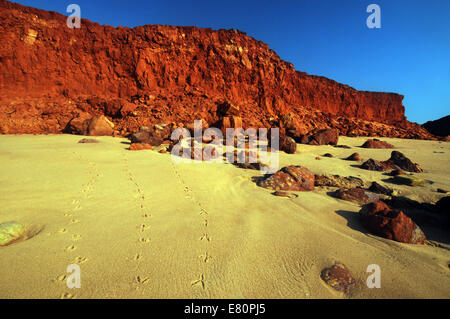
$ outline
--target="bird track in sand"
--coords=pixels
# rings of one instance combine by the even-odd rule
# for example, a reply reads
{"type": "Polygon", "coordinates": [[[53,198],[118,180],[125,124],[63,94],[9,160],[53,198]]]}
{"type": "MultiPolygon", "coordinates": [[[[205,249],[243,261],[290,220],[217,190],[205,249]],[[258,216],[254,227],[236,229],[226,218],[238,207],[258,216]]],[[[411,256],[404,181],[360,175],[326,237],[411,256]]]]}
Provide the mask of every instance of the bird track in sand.
{"type": "MultiPolygon", "coordinates": [[[[151,215],[147,209],[145,204],[146,196],[144,193],[143,189],[137,180],[135,174],[132,172],[128,158],[125,152],[123,154],[124,167],[124,171],[126,175],[127,179],[133,186],[135,193],[132,197],[133,197],[136,203],[136,206],[139,212],[141,222],[135,227],[138,231],[137,236],[137,241],[142,244],[150,244],[151,241],[147,234],[150,228],[147,222],[151,215]]],[[[133,276],[132,284],[135,290],[138,290],[150,283],[150,278],[141,275],[140,263],[144,260],[144,256],[143,247],[132,257],[127,259],[135,264],[135,267],[137,275],[133,276]]]]}
{"type": "MultiPolygon", "coordinates": [[[[88,181],[82,185],[80,192],[72,201],[72,208],[64,214],[64,218],[68,219],[66,227],[62,228],[57,232],[60,234],[71,234],[71,240],[71,243],[63,250],[67,253],[70,254],[77,250],[77,246],[75,243],[81,240],[82,236],[79,234],[72,234],[70,230],[70,226],[77,224],[81,222],[81,215],[83,211],[82,201],[92,198],[93,194],[93,189],[98,180],[101,176],[95,163],[82,156],[77,152],[72,152],[72,154],[76,159],[78,163],[86,163],[87,165],[86,173],[88,177],[88,181]]],[[[72,263],[79,265],[83,264],[89,261],[88,257],[80,256],[72,258],[72,263]]],[[[54,278],[53,282],[61,284],[65,284],[68,277],[67,273],[54,278]]],[[[61,299],[72,299],[76,297],[74,294],[67,292],[63,292],[60,296],[61,299]]]]}
{"type": "Polygon", "coordinates": [[[207,210],[203,206],[201,202],[196,198],[192,190],[189,186],[184,180],[176,168],[172,160],[171,162],[171,166],[175,176],[182,187],[185,194],[185,198],[193,202],[199,209],[199,214],[201,217],[203,228],[203,233],[199,238],[200,241],[204,242],[204,254],[197,257],[201,260],[201,265],[200,267],[201,271],[199,279],[192,281],[191,284],[192,287],[201,287],[204,291],[207,287],[206,273],[208,272],[208,263],[212,258],[209,252],[211,237],[209,233],[209,227],[208,229],[209,222],[208,218],[209,214],[207,210]]]}

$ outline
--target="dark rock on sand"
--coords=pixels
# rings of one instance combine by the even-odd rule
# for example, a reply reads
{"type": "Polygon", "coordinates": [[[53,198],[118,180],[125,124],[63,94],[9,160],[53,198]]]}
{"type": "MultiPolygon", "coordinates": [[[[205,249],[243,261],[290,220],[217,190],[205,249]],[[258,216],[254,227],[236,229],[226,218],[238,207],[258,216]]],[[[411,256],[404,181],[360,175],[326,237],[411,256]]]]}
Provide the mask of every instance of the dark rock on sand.
{"type": "Polygon", "coordinates": [[[344,177],[337,175],[315,175],[315,186],[337,187],[342,188],[350,188],[363,187],[364,185],[364,181],[359,178],[351,176],[349,177],[344,177]]]}
{"type": "Polygon", "coordinates": [[[417,244],[424,244],[426,240],[426,236],[418,226],[407,216],[401,211],[390,207],[385,203],[381,201],[366,204],[360,211],[362,224],[372,233],[375,235],[392,240],[404,243],[417,244]]]}
{"type": "Polygon", "coordinates": [[[276,190],[293,191],[310,191],[314,190],[314,174],[306,168],[299,166],[288,166],[283,168],[274,174],[270,176],[264,180],[258,182],[258,186],[265,188],[276,190]]]}
{"type": "Polygon", "coordinates": [[[381,141],[377,139],[370,139],[366,141],[361,147],[365,148],[384,149],[390,149],[395,148],[393,145],[384,141],[381,141]]]}
{"type": "Polygon", "coordinates": [[[323,281],[334,289],[340,292],[349,293],[358,286],[358,282],[353,276],[347,267],[343,264],[339,262],[329,268],[323,269],[321,273],[321,278],[323,281]]]}
{"type": "Polygon", "coordinates": [[[393,190],[388,188],[381,185],[376,182],[372,182],[371,186],[367,189],[370,191],[374,193],[381,194],[389,196],[391,196],[393,192],[393,190]]]}
{"type": "Polygon", "coordinates": [[[414,163],[402,153],[397,151],[393,151],[391,154],[391,158],[384,162],[387,165],[392,166],[396,166],[401,169],[406,171],[419,173],[423,171],[421,167],[416,163],[414,163]]]}
{"type": "Polygon", "coordinates": [[[388,169],[389,169],[393,168],[387,164],[383,162],[378,161],[373,159],[369,159],[359,166],[363,169],[375,171],[384,171],[388,169]]]}
{"type": "Polygon", "coordinates": [[[282,150],[288,154],[293,154],[295,153],[297,149],[297,145],[295,141],[292,137],[284,136],[280,136],[279,148],[281,152],[282,150]]]}
{"type": "Polygon", "coordinates": [[[333,158],[334,157],[331,153],[327,153],[322,156],[324,157],[333,158]]]}
{"type": "Polygon", "coordinates": [[[343,188],[341,188],[334,193],[334,197],[344,200],[354,202],[360,204],[366,204],[372,202],[378,201],[380,196],[376,194],[365,190],[361,188],[341,189],[343,188]]]}
{"type": "Polygon", "coordinates": [[[346,159],[346,160],[353,161],[359,161],[357,162],[361,161],[361,158],[359,154],[358,153],[354,153],[347,158],[346,159]]]}

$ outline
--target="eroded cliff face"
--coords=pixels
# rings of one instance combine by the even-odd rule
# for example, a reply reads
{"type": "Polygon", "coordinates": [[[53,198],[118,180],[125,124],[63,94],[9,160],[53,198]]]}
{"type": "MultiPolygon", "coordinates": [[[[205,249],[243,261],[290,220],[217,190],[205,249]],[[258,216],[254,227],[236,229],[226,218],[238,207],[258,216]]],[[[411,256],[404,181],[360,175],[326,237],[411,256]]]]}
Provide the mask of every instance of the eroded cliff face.
{"type": "Polygon", "coordinates": [[[60,14],[27,7],[0,0],[0,130],[4,133],[59,133],[71,118],[81,112],[93,114],[105,114],[115,121],[122,133],[148,123],[165,121],[186,122],[201,118],[212,124],[218,121],[217,107],[224,101],[229,101],[240,108],[245,126],[269,125],[269,119],[287,113],[293,113],[299,125],[305,124],[304,130],[320,126],[324,123],[314,123],[314,117],[304,118],[318,111],[329,117],[328,127],[334,118],[353,118],[359,121],[374,121],[408,131],[410,126],[404,115],[403,96],[392,93],[362,92],[323,77],[311,76],[295,70],[291,64],[282,60],[267,45],[248,36],[241,31],[200,29],[193,27],[180,27],[149,25],[132,29],[103,26],[83,19],[81,29],[69,29],[66,25],[66,17],[60,14]],[[125,104],[129,112],[121,113],[111,109],[111,102],[120,108],[125,104]]]}

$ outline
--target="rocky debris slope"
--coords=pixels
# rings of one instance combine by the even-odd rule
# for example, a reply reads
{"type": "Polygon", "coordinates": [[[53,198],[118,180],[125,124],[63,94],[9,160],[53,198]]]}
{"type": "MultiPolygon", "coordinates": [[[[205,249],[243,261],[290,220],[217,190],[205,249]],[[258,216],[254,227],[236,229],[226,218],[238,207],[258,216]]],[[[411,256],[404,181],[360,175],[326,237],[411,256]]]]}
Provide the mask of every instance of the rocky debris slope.
{"type": "Polygon", "coordinates": [[[285,114],[292,114],[290,129],[298,136],[314,129],[336,128],[341,135],[384,136],[414,138],[433,138],[421,126],[408,122],[404,116],[403,96],[398,94],[359,91],[329,79],[296,71],[293,65],[280,59],[267,45],[236,30],[219,30],[153,25],[132,28],[104,26],[83,19],[81,29],[69,29],[66,25],[66,17],[60,14],[32,8],[0,0],[0,118],[0,133],[61,133],[72,119],[104,115],[114,123],[114,135],[127,135],[140,127],[160,123],[191,123],[197,119],[203,119],[210,125],[257,127],[279,126],[285,114]],[[234,106],[223,111],[223,105],[234,106]]]}

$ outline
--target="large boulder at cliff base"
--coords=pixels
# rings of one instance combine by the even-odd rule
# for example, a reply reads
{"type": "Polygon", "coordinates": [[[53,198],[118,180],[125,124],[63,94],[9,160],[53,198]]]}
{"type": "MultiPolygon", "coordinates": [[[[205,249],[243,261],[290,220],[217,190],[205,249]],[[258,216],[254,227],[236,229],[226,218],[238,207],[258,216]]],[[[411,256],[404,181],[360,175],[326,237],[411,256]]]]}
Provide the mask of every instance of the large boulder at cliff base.
{"type": "Polygon", "coordinates": [[[152,129],[148,127],[141,127],[138,131],[130,135],[129,139],[130,139],[131,143],[141,143],[148,144],[152,146],[160,146],[164,141],[164,137],[167,136],[158,130],[152,129]]]}
{"type": "Polygon", "coordinates": [[[324,129],[322,130],[314,130],[307,134],[301,137],[299,142],[302,144],[317,145],[337,145],[339,138],[339,131],[336,129],[324,129]]]}
{"type": "Polygon", "coordinates": [[[96,136],[109,136],[113,135],[114,129],[114,124],[104,116],[102,114],[101,116],[97,116],[93,117],[89,120],[87,120],[86,126],[86,130],[83,135],[96,136]]]}
{"type": "Polygon", "coordinates": [[[367,204],[360,210],[361,221],[364,226],[372,233],[381,237],[392,240],[404,243],[417,244],[424,244],[426,240],[426,236],[418,226],[407,216],[401,211],[390,207],[385,203],[381,201],[367,204]]]}

